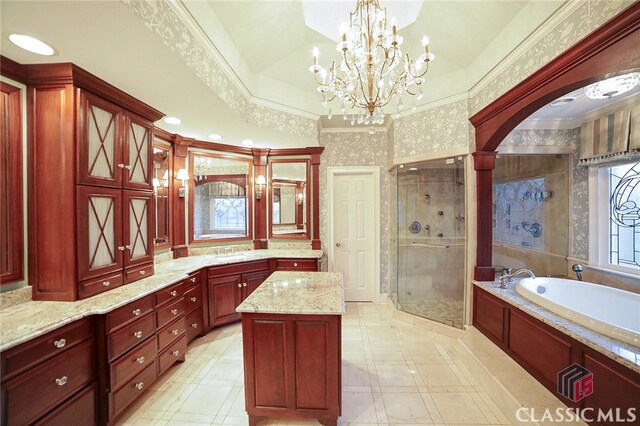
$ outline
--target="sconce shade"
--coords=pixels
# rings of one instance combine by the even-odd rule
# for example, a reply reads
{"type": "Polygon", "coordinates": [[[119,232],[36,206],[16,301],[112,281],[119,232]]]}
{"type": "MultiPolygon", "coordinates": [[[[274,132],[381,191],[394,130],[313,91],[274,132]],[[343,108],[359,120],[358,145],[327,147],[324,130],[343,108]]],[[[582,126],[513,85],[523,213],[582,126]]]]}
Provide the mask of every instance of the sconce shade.
{"type": "Polygon", "coordinates": [[[176,179],[184,181],[189,179],[188,173],[187,173],[186,169],[179,169],[179,170],[176,176],[176,179]]]}
{"type": "Polygon", "coordinates": [[[264,185],[266,182],[266,180],[264,176],[262,175],[258,175],[256,179],[256,184],[260,185],[264,185]]]}
{"type": "Polygon", "coordinates": [[[154,188],[158,188],[160,185],[159,179],[155,178],[152,179],[152,184],[154,188]]]}

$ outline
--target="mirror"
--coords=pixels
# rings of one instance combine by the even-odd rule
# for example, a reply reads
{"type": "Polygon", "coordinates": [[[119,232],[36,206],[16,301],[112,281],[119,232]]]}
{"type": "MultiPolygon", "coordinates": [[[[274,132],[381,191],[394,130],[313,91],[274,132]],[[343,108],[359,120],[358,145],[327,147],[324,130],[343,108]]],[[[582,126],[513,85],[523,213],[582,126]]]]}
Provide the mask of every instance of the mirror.
{"type": "Polygon", "coordinates": [[[199,153],[190,153],[189,204],[190,208],[189,225],[191,238],[190,242],[217,240],[238,240],[251,238],[251,196],[253,192],[250,184],[252,180],[251,171],[251,160],[238,157],[199,153]]]}
{"type": "Polygon", "coordinates": [[[291,238],[308,239],[309,207],[308,201],[309,197],[309,160],[272,160],[270,164],[270,193],[269,210],[270,238],[291,238]]]}
{"type": "Polygon", "coordinates": [[[170,206],[170,199],[169,195],[171,191],[170,184],[169,172],[172,168],[171,153],[171,148],[170,146],[156,140],[153,147],[153,175],[152,180],[155,199],[155,227],[154,244],[156,248],[170,247],[170,223],[169,218],[170,206]]]}

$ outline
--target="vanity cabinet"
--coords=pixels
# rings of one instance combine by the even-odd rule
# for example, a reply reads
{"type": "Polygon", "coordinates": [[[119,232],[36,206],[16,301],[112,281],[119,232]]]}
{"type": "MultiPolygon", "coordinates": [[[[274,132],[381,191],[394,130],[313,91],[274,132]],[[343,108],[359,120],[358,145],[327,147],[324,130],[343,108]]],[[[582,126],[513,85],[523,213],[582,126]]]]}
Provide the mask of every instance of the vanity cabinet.
{"type": "Polygon", "coordinates": [[[318,259],[276,259],[275,271],[295,271],[314,272],[318,271],[318,259]]]}
{"type": "Polygon", "coordinates": [[[3,352],[1,356],[2,368],[2,398],[0,423],[4,425],[43,424],[56,424],[56,420],[68,417],[68,407],[74,407],[74,419],[80,420],[82,424],[92,425],[96,423],[95,408],[96,373],[94,363],[94,353],[93,322],[91,318],[84,318],[59,329],[3,352]]]}
{"type": "Polygon", "coordinates": [[[209,327],[215,327],[240,320],[240,314],[235,311],[240,303],[260,285],[271,273],[268,260],[231,265],[227,265],[208,268],[208,283],[209,327]]]}
{"type": "Polygon", "coordinates": [[[185,307],[185,322],[187,343],[189,343],[197,337],[205,334],[208,329],[205,325],[204,318],[204,294],[201,276],[201,272],[199,271],[189,276],[185,283],[185,291],[184,295],[185,307]]]}
{"type": "Polygon", "coordinates": [[[158,376],[163,373],[176,362],[185,360],[185,355],[187,344],[186,335],[185,318],[184,283],[182,282],[155,293],[156,304],[157,336],[158,358],[158,376]]]}
{"type": "Polygon", "coordinates": [[[152,172],[152,152],[153,122],[161,118],[163,114],[72,64],[27,65],[29,80],[28,94],[29,228],[29,280],[33,290],[33,300],[71,301],[92,296],[153,274],[153,237],[154,221],[152,172]]]}

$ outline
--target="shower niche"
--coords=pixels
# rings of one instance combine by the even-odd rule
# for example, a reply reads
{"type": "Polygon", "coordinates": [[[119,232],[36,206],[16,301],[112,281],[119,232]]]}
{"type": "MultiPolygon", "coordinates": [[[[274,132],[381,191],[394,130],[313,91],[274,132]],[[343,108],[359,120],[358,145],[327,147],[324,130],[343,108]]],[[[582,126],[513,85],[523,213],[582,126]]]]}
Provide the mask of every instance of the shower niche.
{"type": "Polygon", "coordinates": [[[396,207],[392,214],[392,277],[391,290],[393,300],[397,308],[406,312],[455,327],[462,328],[464,321],[464,295],[466,239],[465,220],[465,178],[463,157],[459,157],[398,166],[392,172],[392,197],[396,207]]]}

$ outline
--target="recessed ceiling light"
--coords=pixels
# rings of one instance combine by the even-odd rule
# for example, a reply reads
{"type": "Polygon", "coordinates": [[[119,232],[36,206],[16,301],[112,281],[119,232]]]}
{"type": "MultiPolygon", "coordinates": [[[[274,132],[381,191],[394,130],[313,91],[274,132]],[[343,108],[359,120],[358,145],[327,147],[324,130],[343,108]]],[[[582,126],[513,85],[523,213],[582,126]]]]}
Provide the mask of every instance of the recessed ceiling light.
{"type": "Polygon", "coordinates": [[[563,97],[565,98],[560,98],[555,100],[550,103],[550,106],[559,106],[567,104],[573,102],[577,98],[573,97],[563,97]]]}
{"type": "Polygon", "coordinates": [[[222,140],[222,136],[218,134],[210,134],[208,137],[213,140],[222,140]]]}
{"type": "Polygon", "coordinates": [[[243,145],[248,146],[253,146],[254,144],[255,143],[251,140],[250,140],[246,139],[248,140],[243,140],[242,143],[243,145]]]}
{"type": "Polygon", "coordinates": [[[635,72],[633,73],[625,74],[597,82],[586,87],[585,88],[585,92],[586,96],[592,99],[608,99],[625,93],[633,89],[640,80],[640,73],[635,72]]]}
{"type": "Polygon", "coordinates": [[[176,117],[168,116],[163,119],[164,122],[168,124],[177,125],[181,124],[181,120],[180,119],[176,117]]]}
{"type": "Polygon", "coordinates": [[[30,52],[41,55],[49,56],[54,55],[55,52],[53,48],[47,44],[33,37],[25,35],[19,34],[9,34],[9,40],[17,46],[30,52]]]}

